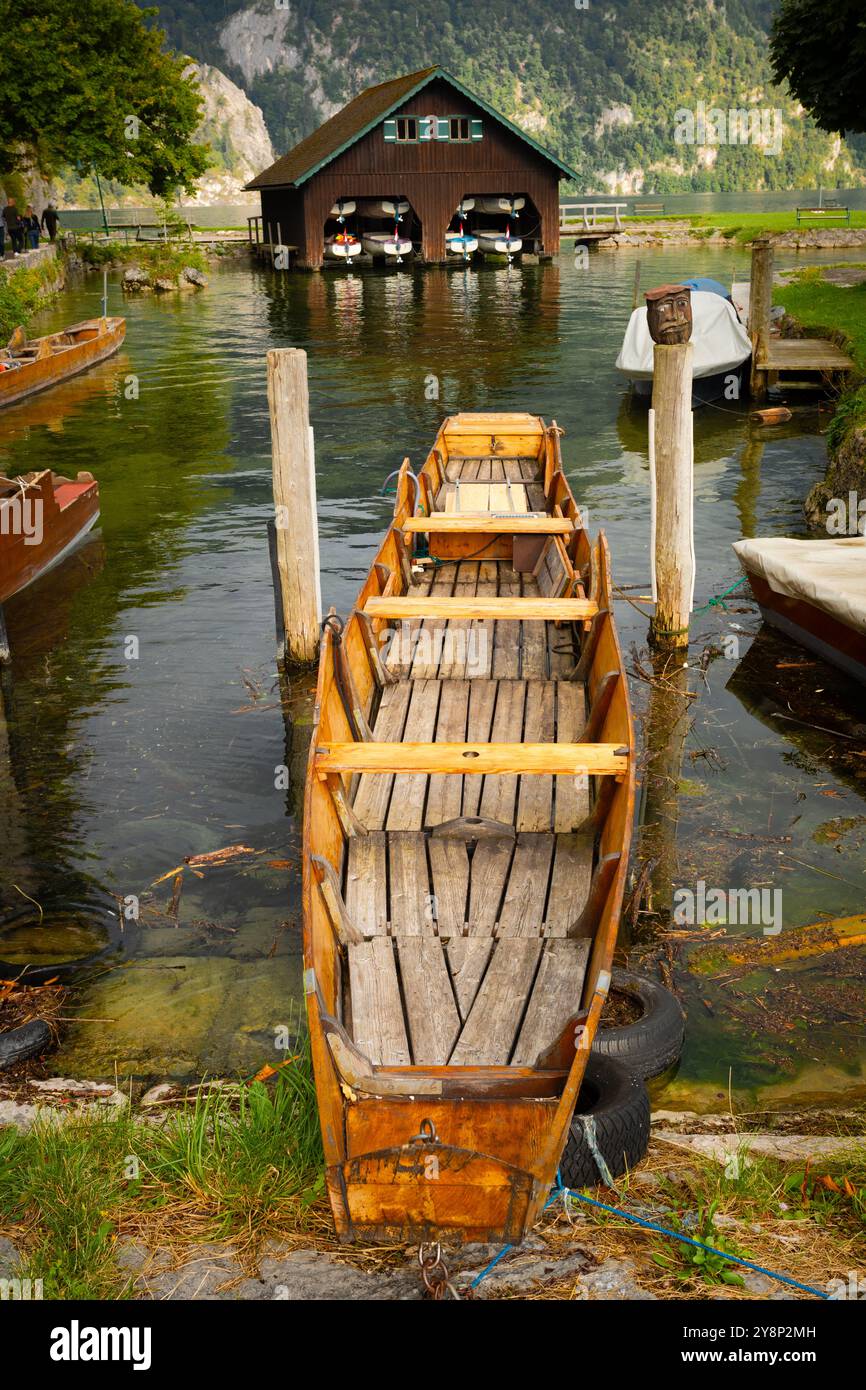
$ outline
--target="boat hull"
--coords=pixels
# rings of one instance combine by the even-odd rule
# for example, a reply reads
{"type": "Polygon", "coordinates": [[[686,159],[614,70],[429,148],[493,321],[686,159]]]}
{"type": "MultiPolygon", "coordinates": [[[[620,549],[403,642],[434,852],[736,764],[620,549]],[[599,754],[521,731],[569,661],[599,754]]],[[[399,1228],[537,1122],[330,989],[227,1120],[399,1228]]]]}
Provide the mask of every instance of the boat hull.
{"type": "Polygon", "coordinates": [[[76,482],[54,477],[47,471],[35,476],[23,489],[7,487],[0,503],[0,604],[21,591],[66,557],[95,524],[99,515],[99,484],[88,474],[80,474],[76,482]]]}
{"type": "Polygon", "coordinates": [[[480,230],[476,233],[478,241],[478,249],[485,253],[507,255],[511,256],[519,253],[522,249],[522,239],[513,237],[509,238],[497,233],[487,233],[480,230]]]}
{"type": "Polygon", "coordinates": [[[325,257],[330,260],[346,262],[362,254],[363,248],[360,240],[346,243],[325,242],[325,257]]]}
{"type": "Polygon", "coordinates": [[[410,255],[413,249],[411,240],[391,236],[364,234],[362,238],[363,249],[373,257],[394,260],[410,255]]]}
{"type": "Polygon", "coordinates": [[[786,595],[775,590],[765,578],[746,569],[752,592],[766,622],[856,680],[866,685],[866,634],[856,631],[825,611],[802,598],[786,595]]]}
{"type": "Polygon", "coordinates": [[[499,214],[513,215],[523,209],[525,205],[525,198],[521,197],[512,198],[505,196],[501,197],[476,197],[473,202],[476,211],[494,215],[499,214]]]}
{"type": "MultiPolygon", "coordinates": [[[[736,401],[743,399],[743,382],[748,369],[748,362],[730,370],[701,377],[694,377],[692,383],[692,400],[693,408],[726,398],[736,401]],[[735,394],[731,397],[732,383],[736,381],[735,394]]],[[[652,404],[653,378],[640,378],[631,380],[630,384],[635,399],[648,406],[652,404]]]]}
{"type": "Polygon", "coordinates": [[[120,348],[125,336],[126,319],[114,318],[75,325],[61,334],[37,340],[30,346],[38,347],[68,335],[81,334],[81,340],[62,349],[27,361],[20,367],[0,373],[0,407],[15,403],[85,371],[113,354],[120,348]]]}

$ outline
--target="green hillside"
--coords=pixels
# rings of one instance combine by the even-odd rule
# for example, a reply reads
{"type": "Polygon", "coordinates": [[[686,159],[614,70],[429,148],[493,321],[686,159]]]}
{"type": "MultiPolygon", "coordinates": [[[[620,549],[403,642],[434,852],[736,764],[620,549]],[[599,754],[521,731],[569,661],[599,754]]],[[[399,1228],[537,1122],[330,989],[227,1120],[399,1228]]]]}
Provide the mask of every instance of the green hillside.
{"type": "Polygon", "coordinates": [[[343,0],[338,8],[325,0],[291,0],[290,6],[275,7],[273,0],[162,0],[158,20],[177,47],[224,70],[262,108],[276,149],[286,150],[365,84],[432,63],[440,63],[578,169],[585,191],[641,190],[648,191],[769,189],[866,183],[866,140],[841,144],[799,115],[786,94],[771,85],[766,41],[775,0],[590,0],[584,10],[573,0],[490,0],[474,9],[456,0],[434,0],[402,10],[391,0],[343,0]],[[782,109],[785,124],[780,154],[767,154],[753,144],[721,145],[707,151],[674,141],[676,111],[700,103],[725,110],[752,106],[782,109]]]}

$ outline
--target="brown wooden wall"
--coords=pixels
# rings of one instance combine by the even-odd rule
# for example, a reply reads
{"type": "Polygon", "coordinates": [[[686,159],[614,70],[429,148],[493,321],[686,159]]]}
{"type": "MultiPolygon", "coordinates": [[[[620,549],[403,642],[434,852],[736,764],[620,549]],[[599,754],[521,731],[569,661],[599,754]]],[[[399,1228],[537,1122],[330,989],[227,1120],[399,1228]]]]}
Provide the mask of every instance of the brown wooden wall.
{"type": "Polygon", "coordinates": [[[468,142],[425,141],[414,144],[384,141],[382,122],[298,189],[265,189],[262,194],[264,224],[280,222],[284,242],[298,244],[300,264],[321,266],[324,252],[324,224],[331,207],[339,198],[407,198],[422,224],[422,260],[445,261],[445,231],[462,197],[472,195],[524,195],[533,201],[542,222],[537,236],[545,253],[559,251],[559,169],[443,80],[436,80],[392,114],[480,116],[484,138],[468,142]]]}

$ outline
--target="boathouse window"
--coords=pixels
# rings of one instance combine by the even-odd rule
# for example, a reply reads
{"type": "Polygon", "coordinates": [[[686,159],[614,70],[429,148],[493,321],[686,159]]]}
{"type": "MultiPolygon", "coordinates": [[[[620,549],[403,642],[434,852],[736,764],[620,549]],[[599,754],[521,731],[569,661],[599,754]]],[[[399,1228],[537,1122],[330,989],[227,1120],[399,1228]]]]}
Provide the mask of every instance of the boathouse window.
{"type": "Polygon", "coordinates": [[[418,138],[418,121],[416,117],[400,117],[384,121],[384,137],[386,141],[409,142],[415,142],[418,138]]]}
{"type": "Polygon", "coordinates": [[[430,116],[424,117],[405,116],[386,119],[384,123],[384,139],[388,142],[412,142],[434,140],[449,142],[467,142],[483,139],[482,120],[463,116],[441,117],[430,116]]]}

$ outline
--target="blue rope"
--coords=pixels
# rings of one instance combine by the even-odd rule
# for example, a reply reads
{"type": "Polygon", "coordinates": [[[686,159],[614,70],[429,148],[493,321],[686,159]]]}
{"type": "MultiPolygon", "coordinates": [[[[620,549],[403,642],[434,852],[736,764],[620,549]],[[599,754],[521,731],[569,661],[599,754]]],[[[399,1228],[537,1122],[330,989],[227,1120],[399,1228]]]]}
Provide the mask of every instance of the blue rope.
{"type": "MultiPolygon", "coordinates": [[[[564,1202],[570,1199],[583,1202],[641,1227],[718,1256],[727,1261],[739,1265],[821,1299],[830,1300],[830,1294],[731,1254],[642,1218],[573,1191],[562,1184],[561,1177],[557,1171],[556,1184],[544,1208],[545,1212],[562,1195],[564,1202]]],[[[470,1287],[474,1289],[514,1246],[510,1244],[505,1246],[471,1283],[470,1287]]]]}

